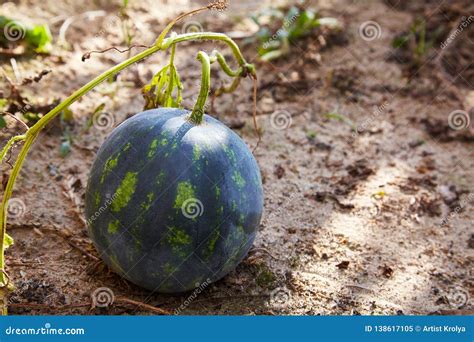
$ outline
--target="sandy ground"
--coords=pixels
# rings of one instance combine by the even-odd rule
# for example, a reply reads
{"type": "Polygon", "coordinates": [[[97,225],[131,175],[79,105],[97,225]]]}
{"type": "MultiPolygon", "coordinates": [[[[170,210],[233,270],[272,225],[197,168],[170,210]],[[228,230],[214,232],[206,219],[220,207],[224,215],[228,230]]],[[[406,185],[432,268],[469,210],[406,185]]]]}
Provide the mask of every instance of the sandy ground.
{"type": "MultiPolygon", "coordinates": [[[[191,293],[176,296],[151,294],[117,277],[100,261],[87,235],[82,214],[85,184],[97,149],[114,127],[144,106],[140,88],[165,61],[158,55],[121,74],[115,83],[106,83],[71,107],[76,120],[72,127],[74,142],[71,153],[64,159],[59,156],[61,129],[55,124],[39,137],[18,181],[14,197],[25,204],[21,213],[10,219],[9,231],[17,242],[7,252],[7,269],[17,288],[10,300],[11,314],[151,314],[152,310],[130,304],[130,299],[172,311],[181,307],[180,314],[290,314],[295,315],[472,313],[473,279],[474,157],[472,130],[454,130],[448,126],[448,115],[455,110],[470,111],[474,105],[474,85],[467,79],[460,83],[436,78],[432,63],[425,62],[410,81],[402,65],[389,60],[392,39],[412,24],[414,14],[382,2],[337,0],[310,5],[344,22],[346,43],[314,50],[318,37],[310,37],[305,45],[293,46],[291,56],[276,63],[257,63],[259,82],[258,122],[264,133],[262,143],[255,152],[264,180],[265,212],[253,249],[235,271],[195,296],[191,293]],[[86,128],[91,114],[101,102],[114,121],[106,129],[86,128]],[[90,308],[91,294],[100,287],[112,289],[117,302],[106,308],[90,308]],[[375,40],[363,39],[358,29],[367,21],[376,21],[382,32],[375,40]]],[[[126,56],[113,52],[81,62],[84,51],[122,43],[117,3],[103,1],[19,2],[1,4],[0,12],[50,23],[57,45],[50,56],[16,57],[23,77],[47,68],[53,71],[39,83],[25,87],[24,93],[36,103],[49,103],[63,97],[126,56]],[[65,19],[76,14],[61,46],[58,41],[59,30],[65,19]],[[91,20],[77,14],[89,11],[104,11],[91,20]]],[[[150,43],[169,17],[192,7],[184,0],[155,5],[153,1],[130,2],[135,43],[150,43]]],[[[228,123],[246,123],[238,132],[252,147],[256,141],[251,122],[251,81],[246,81],[235,94],[216,99],[214,115],[228,123]]],[[[230,32],[250,30],[243,18],[266,3],[240,2],[223,15],[205,14],[190,18],[207,30],[230,32]]],[[[178,49],[178,66],[185,83],[185,105],[191,106],[201,71],[194,57],[199,47],[187,44],[178,49]]],[[[249,45],[242,50],[250,60],[255,59],[255,46],[249,45]]],[[[3,68],[14,78],[9,58],[0,60],[3,68]]],[[[12,128],[1,133],[4,140],[16,131],[12,128]]],[[[210,52],[215,46],[206,42],[204,48],[210,52]]],[[[10,167],[3,165],[3,180],[10,167]]]]}

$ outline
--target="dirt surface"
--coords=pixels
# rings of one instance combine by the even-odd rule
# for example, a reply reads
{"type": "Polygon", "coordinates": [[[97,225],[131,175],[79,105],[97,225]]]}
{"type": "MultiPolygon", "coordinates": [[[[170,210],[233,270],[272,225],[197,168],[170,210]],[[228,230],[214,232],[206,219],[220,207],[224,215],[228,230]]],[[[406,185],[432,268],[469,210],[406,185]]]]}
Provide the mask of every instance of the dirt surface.
{"type": "MultiPolygon", "coordinates": [[[[10,299],[11,314],[152,314],[156,312],[132,300],[182,314],[272,314],[312,315],[347,314],[416,314],[473,312],[474,182],[473,127],[457,130],[450,127],[449,114],[455,111],[472,114],[474,105],[472,25],[456,36],[456,44],[442,49],[439,45],[455,27],[452,20],[446,19],[446,32],[436,42],[428,58],[415,66],[393,54],[392,40],[408,29],[418,15],[438,15],[449,2],[433,1],[421,8],[401,8],[392,2],[333,0],[308,6],[344,22],[343,40],[321,47],[321,37],[313,36],[292,47],[290,56],[272,63],[256,62],[255,43],[242,48],[247,58],[257,63],[259,79],[258,122],[264,137],[255,153],[264,179],[265,212],[253,249],[235,271],[197,295],[190,293],[172,296],[149,293],[113,274],[100,260],[87,234],[83,213],[85,184],[96,151],[115,125],[142,109],[144,102],[139,90],[166,60],[159,54],[120,74],[115,82],[105,83],[71,107],[75,120],[69,127],[74,137],[71,151],[64,159],[59,155],[62,125],[56,123],[40,136],[26,162],[13,197],[25,205],[10,220],[8,228],[16,243],[7,252],[7,270],[17,289],[10,299]],[[91,308],[91,295],[101,286],[113,290],[116,300],[112,306],[91,308]],[[103,102],[112,124],[88,126],[92,112],[103,102]],[[378,24],[381,33],[369,40],[359,29],[370,20],[378,24]],[[471,54],[458,50],[468,45],[471,54]],[[448,71],[441,64],[453,65],[448,71]],[[442,53],[442,64],[437,56],[442,53]]],[[[120,2],[104,1],[16,1],[0,5],[2,14],[49,23],[56,43],[51,55],[21,56],[14,58],[23,78],[47,69],[53,70],[40,81],[20,88],[34,104],[50,104],[56,99],[61,99],[102,71],[127,57],[114,51],[80,62],[84,51],[123,44],[118,14],[120,2]],[[75,16],[61,43],[59,37],[63,22],[75,16]]],[[[170,17],[196,6],[184,0],[156,4],[152,1],[129,1],[135,44],[150,44],[170,17]]],[[[218,98],[210,114],[241,129],[236,130],[251,147],[257,141],[252,126],[251,80],[247,80],[236,93],[218,98]]],[[[205,30],[252,34],[253,28],[246,17],[269,2],[232,1],[227,13],[196,15],[179,26],[177,32],[193,21],[205,30]]],[[[195,98],[201,70],[195,56],[199,48],[211,52],[215,44],[186,44],[178,49],[177,64],[185,84],[184,105],[189,108],[195,98]]],[[[2,57],[1,64],[8,75],[15,80],[10,58],[2,57]]],[[[3,141],[23,128],[12,125],[1,133],[3,141]]],[[[213,74],[215,84],[225,79],[221,72],[213,74]]],[[[3,164],[3,181],[11,167],[3,164]]]]}

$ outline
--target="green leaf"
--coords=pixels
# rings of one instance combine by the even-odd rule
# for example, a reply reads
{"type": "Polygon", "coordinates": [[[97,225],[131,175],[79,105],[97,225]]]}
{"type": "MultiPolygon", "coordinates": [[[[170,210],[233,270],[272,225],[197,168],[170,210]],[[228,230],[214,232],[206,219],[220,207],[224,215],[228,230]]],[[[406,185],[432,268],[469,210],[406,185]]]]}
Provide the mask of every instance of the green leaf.
{"type": "Polygon", "coordinates": [[[309,34],[313,28],[319,25],[314,12],[308,10],[304,10],[299,16],[294,24],[289,31],[289,35],[290,39],[297,39],[305,36],[309,34]]]}
{"type": "Polygon", "coordinates": [[[52,36],[48,26],[45,24],[41,25],[37,25],[32,28],[34,29],[27,30],[25,40],[31,45],[36,47],[34,51],[41,53],[45,53],[49,52],[51,48],[52,36]]]}
{"type": "Polygon", "coordinates": [[[182,94],[183,86],[180,80],[180,77],[174,65],[169,64],[156,73],[149,84],[148,84],[142,88],[142,93],[145,99],[145,109],[151,109],[159,107],[159,106],[179,108],[182,101],[182,94]]]}
{"type": "Polygon", "coordinates": [[[12,30],[12,29],[16,30],[19,35],[21,35],[19,42],[24,42],[31,48],[40,53],[46,53],[50,51],[51,47],[52,40],[52,36],[49,27],[45,24],[39,25],[29,26],[19,21],[4,16],[0,16],[0,41],[8,45],[9,40],[5,36],[8,29],[12,30]]]}
{"type": "Polygon", "coordinates": [[[10,246],[14,244],[14,240],[9,234],[5,233],[5,235],[3,243],[3,247],[4,249],[8,249],[10,246]]]}

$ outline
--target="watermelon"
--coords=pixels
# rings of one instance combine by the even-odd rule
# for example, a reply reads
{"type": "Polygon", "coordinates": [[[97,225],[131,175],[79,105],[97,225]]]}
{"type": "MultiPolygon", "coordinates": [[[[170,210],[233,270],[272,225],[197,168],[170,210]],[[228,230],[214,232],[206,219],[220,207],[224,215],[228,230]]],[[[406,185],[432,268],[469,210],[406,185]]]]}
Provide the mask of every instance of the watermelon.
{"type": "Polygon", "coordinates": [[[135,115],[116,127],[99,150],[92,167],[86,192],[86,215],[89,234],[101,257],[114,271],[133,283],[149,290],[164,293],[177,293],[190,290],[203,284],[216,281],[232,271],[247,254],[253,243],[261,218],[263,207],[263,192],[259,168],[251,152],[239,136],[219,121],[205,114],[200,124],[193,123],[187,110],[172,108],[152,109],[135,115]]]}

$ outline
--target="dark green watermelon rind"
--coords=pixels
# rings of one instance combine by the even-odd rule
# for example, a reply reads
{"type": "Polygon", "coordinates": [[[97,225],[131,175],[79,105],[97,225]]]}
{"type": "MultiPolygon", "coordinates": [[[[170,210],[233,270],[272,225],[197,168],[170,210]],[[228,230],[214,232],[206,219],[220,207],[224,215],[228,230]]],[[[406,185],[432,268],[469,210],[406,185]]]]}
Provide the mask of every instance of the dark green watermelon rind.
{"type": "Polygon", "coordinates": [[[186,120],[188,111],[161,109],[140,113],[117,128],[98,152],[98,157],[93,166],[86,197],[86,215],[89,221],[89,232],[97,247],[110,267],[131,281],[152,291],[165,292],[180,292],[189,290],[208,278],[214,281],[219,279],[232,270],[245,256],[253,243],[263,209],[263,195],[259,170],[255,160],[245,144],[237,135],[218,121],[206,115],[203,125],[196,127],[186,120]],[[182,204],[191,198],[198,198],[205,206],[201,216],[190,218],[184,216],[181,209],[182,204]],[[102,213],[94,220],[90,220],[98,210],[102,213]]]}

